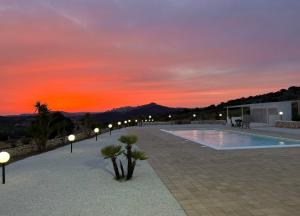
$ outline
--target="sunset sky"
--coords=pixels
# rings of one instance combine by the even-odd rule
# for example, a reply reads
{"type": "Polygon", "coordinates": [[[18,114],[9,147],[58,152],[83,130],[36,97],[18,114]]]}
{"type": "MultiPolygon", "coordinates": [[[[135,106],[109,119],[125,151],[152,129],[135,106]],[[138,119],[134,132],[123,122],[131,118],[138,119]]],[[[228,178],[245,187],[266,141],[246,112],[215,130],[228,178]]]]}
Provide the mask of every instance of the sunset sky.
{"type": "Polygon", "coordinates": [[[294,0],[139,0],[0,0],[0,114],[30,113],[34,111],[33,106],[37,100],[48,103],[51,109],[73,112],[78,111],[102,111],[116,107],[131,105],[139,105],[151,102],[178,107],[199,107],[217,103],[230,99],[278,90],[293,85],[300,86],[300,0],[294,0]]]}

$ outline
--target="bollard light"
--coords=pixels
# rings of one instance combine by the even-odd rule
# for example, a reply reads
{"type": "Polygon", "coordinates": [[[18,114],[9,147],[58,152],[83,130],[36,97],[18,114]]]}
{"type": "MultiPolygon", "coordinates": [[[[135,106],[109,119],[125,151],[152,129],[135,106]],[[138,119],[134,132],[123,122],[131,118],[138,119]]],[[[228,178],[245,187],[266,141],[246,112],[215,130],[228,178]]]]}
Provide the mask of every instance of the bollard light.
{"type": "Polygon", "coordinates": [[[280,119],[282,122],[283,114],[284,114],[281,110],[278,114],[280,115],[280,119]]]}
{"type": "Polygon", "coordinates": [[[9,161],[10,157],[10,154],[7,152],[2,151],[1,153],[0,151],[0,162],[2,166],[2,184],[5,184],[5,164],[9,161]]]}
{"type": "Polygon", "coordinates": [[[71,144],[71,148],[70,152],[72,153],[72,145],[76,138],[75,135],[72,134],[68,136],[68,139],[71,144]]]}
{"type": "Polygon", "coordinates": [[[99,134],[100,130],[99,128],[95,128],[94,131],[96,139],[97,142],[98,136],[98,132],[99,134]]]}
{"type": "Polygon", "coordinates": [[[110,131],[110,136],[111,134],[111,133],[113,125],[111,124],[109,124],[108,127],[110,131]]]}

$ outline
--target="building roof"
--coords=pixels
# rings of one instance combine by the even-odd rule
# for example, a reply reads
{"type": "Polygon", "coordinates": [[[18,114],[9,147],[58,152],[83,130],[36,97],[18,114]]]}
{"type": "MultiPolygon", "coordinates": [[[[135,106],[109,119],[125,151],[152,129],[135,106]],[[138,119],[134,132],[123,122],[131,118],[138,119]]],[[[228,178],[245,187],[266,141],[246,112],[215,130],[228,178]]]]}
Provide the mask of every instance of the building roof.
{"type": "Polygon", "coordinates": [[[250,107],[252,105],[263,104],[267,104],[282,103],[289,103],[296,102],[300,102],[300,100],[296,100],[298,99],[294,100],[284,101],[273,102],[257,103],[245,104],[230,106],[225,107],[228,108],[235,108],[250,107]]]}

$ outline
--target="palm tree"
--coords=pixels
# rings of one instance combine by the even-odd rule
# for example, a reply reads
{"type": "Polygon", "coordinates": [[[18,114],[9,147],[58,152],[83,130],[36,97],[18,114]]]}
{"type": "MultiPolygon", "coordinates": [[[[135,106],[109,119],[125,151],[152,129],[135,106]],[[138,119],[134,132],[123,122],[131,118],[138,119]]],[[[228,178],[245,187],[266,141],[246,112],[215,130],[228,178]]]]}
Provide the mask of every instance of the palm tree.
{"type": "Polygon", "coordinates": [[[125,144],[126,144],[126,153],[124,153],[127,158],[128,165],[127,166],[127,174],[126,179],[128,180],[132,178],[134,168],[133,164],[132,155],[132,145],[136,143],[137,141],[137,136],[133,135],[129,135],[127,136],[121,136],[119,139],[119,141],[125,144]]]}
{"type": "Polygon", "coordinates": [[[122,146],[118,145],[110,145],[101,149],[101,153],[105,158],[106,159],[110,158],[112,162],[113,165],[116,178],[118,180],[120,179],[120,175],[117,163],[117,157],[123,153],[122,148],[122,146]]]}
{"type": "Polygon", "coordinates": [[[29,130],[33,137],[37,145],[38,149],[40,152],[46,150],[47,142],[49,136],[52,131],[50,128],[51,122],[51,113],[49,109],[47,104],[42,104],[39,100],[35,105],[34,107],[36,108],[37,115],[29,130]]]}
{"type": "Polygon", "coordinates": [[[135,166],[136,166],[136,161],[139,160],[147,160],[148,158],[146,154],[144,152],[135,150],[133,151],[132,152],[132,156],[133,160],[132,165],[132,174],[133,174],[135,166]]]}

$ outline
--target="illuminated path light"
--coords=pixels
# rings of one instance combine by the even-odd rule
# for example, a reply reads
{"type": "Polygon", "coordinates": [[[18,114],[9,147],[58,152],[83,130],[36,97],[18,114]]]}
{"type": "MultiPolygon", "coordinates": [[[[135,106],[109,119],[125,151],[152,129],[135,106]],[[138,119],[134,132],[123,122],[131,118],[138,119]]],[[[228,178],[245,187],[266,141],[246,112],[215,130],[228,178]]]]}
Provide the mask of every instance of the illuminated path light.
{"type": "Polygon", "coordinates": [[[110,132],[110,136],[112,131],[113,126],[114,125],[110,124],[108,126],[110,132]]]}
{"type": "Polygon", "coordinates": [[[280,117],[281,122],[283,119],[283,114],[285,114],[281,111],[278,113],[280,117]]]}
{"type": "Polygon", "coordinates": [[[9,161],[10,157],[10,154],[8,152],[2,151],[4,152],[0,152],[0,162],[2,166],[2,184],[5,184],[5,164],[9,161]]]}
{"type": "Polygon", "coordinates": [[[94,131],[96,139],[97,142],[99,131],[100,133],[100,129],[99,128],[95,128],[94,131]]]}
{"type": "Polygon", "coordinates": [[[72,153],[72,149],[73,149],[72,145],[76,138],[75,135],[72,134],[68,136],[68,139],[71,144],[71,148],[70,152],[72,153]]]}

